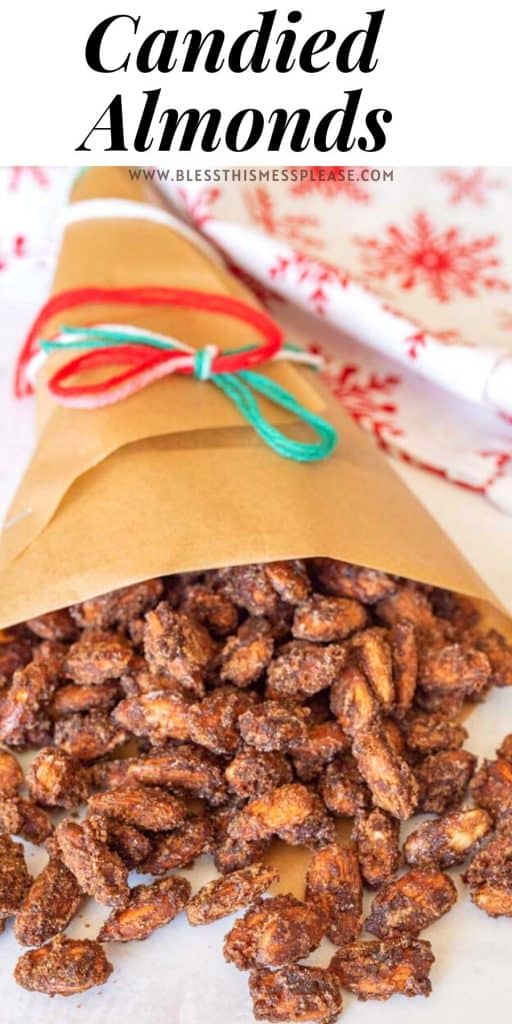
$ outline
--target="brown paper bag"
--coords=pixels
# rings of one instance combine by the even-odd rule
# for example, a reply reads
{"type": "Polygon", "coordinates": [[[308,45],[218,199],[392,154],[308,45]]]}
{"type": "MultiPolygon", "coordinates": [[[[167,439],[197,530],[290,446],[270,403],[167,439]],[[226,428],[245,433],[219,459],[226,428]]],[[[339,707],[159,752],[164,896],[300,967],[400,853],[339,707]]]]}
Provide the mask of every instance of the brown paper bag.
{"type": "MultiPolygon", "coordinates": [[[[0,626],[4,627],[36,615],[154,575],[234,564],[304,556],[332,556],[459,591],[493,603],[493,596],[435,522],[394,474],[380,453],[316,382],[311,371],[299,372],[288,364],[263,369],[312,410],[321,410],[339,430],[340,445],[330,458],[317,464],[299,464],[283,459],[268,449],[214,384],[183,378],[164,379],[124,402],[97,411],[79,411],[51,405],[40,377],[38,392],[40,434],[36,451],[10,510],[0,540],[0,626]]],[[[93,219],[70,225],[65,232],[53,291],[89,285],[172,285],[253,298],[201,245],[166,226],[143,220],[93,219]]],[[[64,323],[125,322],[171,334],[196,347],[212,341],[225,350],[259,340],[251,329],[227,317],[181,310],[96,306],[67,313],[64,323]]],[[[102,197],[117,197],[156,204],[160,200],[147,184],[131,181],[125,169],[97,168],[89,170],[75,187],[71,201],[102,197]]],[[[306,430],[265,402],[265,414],[296,437],[308,436],[306,430]]]]}

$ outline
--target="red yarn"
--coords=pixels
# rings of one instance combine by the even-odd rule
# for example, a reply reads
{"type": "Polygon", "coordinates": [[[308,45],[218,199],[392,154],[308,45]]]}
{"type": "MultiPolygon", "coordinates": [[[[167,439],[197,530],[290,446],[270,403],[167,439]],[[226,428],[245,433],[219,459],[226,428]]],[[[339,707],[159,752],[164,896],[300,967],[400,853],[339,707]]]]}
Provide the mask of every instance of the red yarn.
{"type": "MultiPolygon", "coordinates": [[[[33,388],[26,375],[27,366],[37,349],[38,340],[43,334],[49,320],[59,314],[84,305],[110,303],[145,306],[171,306],[227,315],[246,323],[255,328],[265,339],[264,343],[245,352],[236,354],[220,354],[213,360],[212,373],[226,373],[249,368],[271,359],[281,348],[284,340],[282,330],[267,314],[233,297],[189,289],[143,286],[128,288],[111,288],[91,287],[69,290],[53,296],[42,309],[30,329],[17,361],[15,377],[15,395],[20,398],[32,394],[33,388]]],[[[87,386],[87,391],[102,391],[135,375],[141,371],[160,362],[183,355],[180,351],[169,352],[153,349],[149,357],[147,346],[127,345],[116,348],[116,363],[128,364],[131,368],[105,382],[87,386]]],[[[64,380],[84,369],[112,363],[112,354],[104,350],[93,350],[69,363],[54,374],[53,385],[59,390],[53,392],[69,394],[76,389],[60,387],[64,380]]],[[[83,392],[83,386],[77,390],[83,392]]]]}

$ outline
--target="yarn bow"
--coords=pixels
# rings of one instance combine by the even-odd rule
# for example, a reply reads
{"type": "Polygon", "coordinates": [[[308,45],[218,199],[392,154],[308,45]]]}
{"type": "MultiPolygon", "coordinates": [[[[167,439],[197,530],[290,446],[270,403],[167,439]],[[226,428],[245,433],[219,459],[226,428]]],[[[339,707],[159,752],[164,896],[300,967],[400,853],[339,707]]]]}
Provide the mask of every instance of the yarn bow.
{"type": "Polygon", "coordinates": [[[34,324],[18,361],[15,392],[20,396],[33,390],[35,372],[52,352],[73,350],[81,352],[54,372],[46,385],[58,403],[76,408],[93,409],[118,402],[136,393],[152,382],[175,373],[191,375],[202,381],[210,381],[229,398],[266,444],[281,456],[305,463],[325,459],[334,449],[338,440],[336,431],[326,420],[303,407],[293,395],[274,381],[251,368],[257,364],[284,359],[316,367],[322,362],[317,356],[284,343],[282,331],[267,314],[231,297],[187,290],[142,288],[138,289],[81,289],[52,298],[34,324]],[[103,303],[112,301],[132,304],[173,305],[230,315],[257,328],[266,341],[262,344],[224,352],[210,344],[197,351],[175,338],[123,324],[104,323],[93,326],[64,326],[50,339],[41,339],[39,335],[47,321],[59,311],[94,302],[103,303]],[[265,418],[257,399],[258,394],[290,413],[313,429],[319,439],[314,442],[296,441],[283,433],[265,418]],[[111,368],[113,372],[99,381],[70,383],[73,377],[98,368],[111,368]]]}

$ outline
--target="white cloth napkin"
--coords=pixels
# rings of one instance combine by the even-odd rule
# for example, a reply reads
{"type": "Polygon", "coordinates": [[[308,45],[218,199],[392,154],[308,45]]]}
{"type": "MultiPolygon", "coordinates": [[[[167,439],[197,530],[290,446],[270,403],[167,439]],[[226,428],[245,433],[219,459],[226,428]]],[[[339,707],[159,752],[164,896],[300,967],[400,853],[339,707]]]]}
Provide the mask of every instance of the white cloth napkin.
{"type": "Polygon", "coordinates": [[[505,512],[512,513],[512,170],[394,168],[392,181],[371,182],[340,180],[343,168],[310,168],[309,179],[288,182],[166,185],[173,201],[220,250],[278,316],[281,300],[292,302],[340,330],[339,338],[321,347],[328,361],[326,381],[352,416],[390,453],[487,497],[505,512]]]}

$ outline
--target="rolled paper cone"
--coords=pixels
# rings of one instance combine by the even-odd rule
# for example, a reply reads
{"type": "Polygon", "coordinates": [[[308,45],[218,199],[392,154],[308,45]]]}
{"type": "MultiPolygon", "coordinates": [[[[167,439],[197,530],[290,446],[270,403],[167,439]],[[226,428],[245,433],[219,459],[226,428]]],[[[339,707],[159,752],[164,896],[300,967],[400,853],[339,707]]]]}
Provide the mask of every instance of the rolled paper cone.
{"type": "MultiPolygon", "coordinates": [[[[311,465],[285,460],[266,447],[229,401],[211,383],[182,378],[166,378],[114,406],[88,411],[57,407],[48,397],[44,380],[58,357],[53,357],[38,378],[37,391],[40,414],[40,434],[37,448],[11,507],[0,540],[0,627],[155,575],[277,559],[314,556],[339,558],[463,592],[492,603],[493,596],[437,524],[395,475],[381,453],[308,372],[283,363],[262,368],[310,410],[319,411],[337,428],[341,441],[331,458],[311,465]]],[[[226,269],[221,259],[179,226],[129,216],[76,220],[65,229],[53,292],[84,286],[166,285],[242,297],[256,306],[256,301],[226,269]]],[[[71,310],[61,321],[67,324],[127,323],[169,334],[197,348],[213,342],[225,350],[261,341],[251,328],[228,317],[172,308],[158,309],[113,304],[71,310]]],[[[92,168],[81,177],[72,194],[72,203],[110,198],[164,208],[149,185],[131,180],[125,169],[92,168]]],[[[263,401],[266,416],[295,438],[308,439],[309,431],[263,401]]],[[[62,324],[59,318],[48,329],[55,330],[62,324]]]]}

